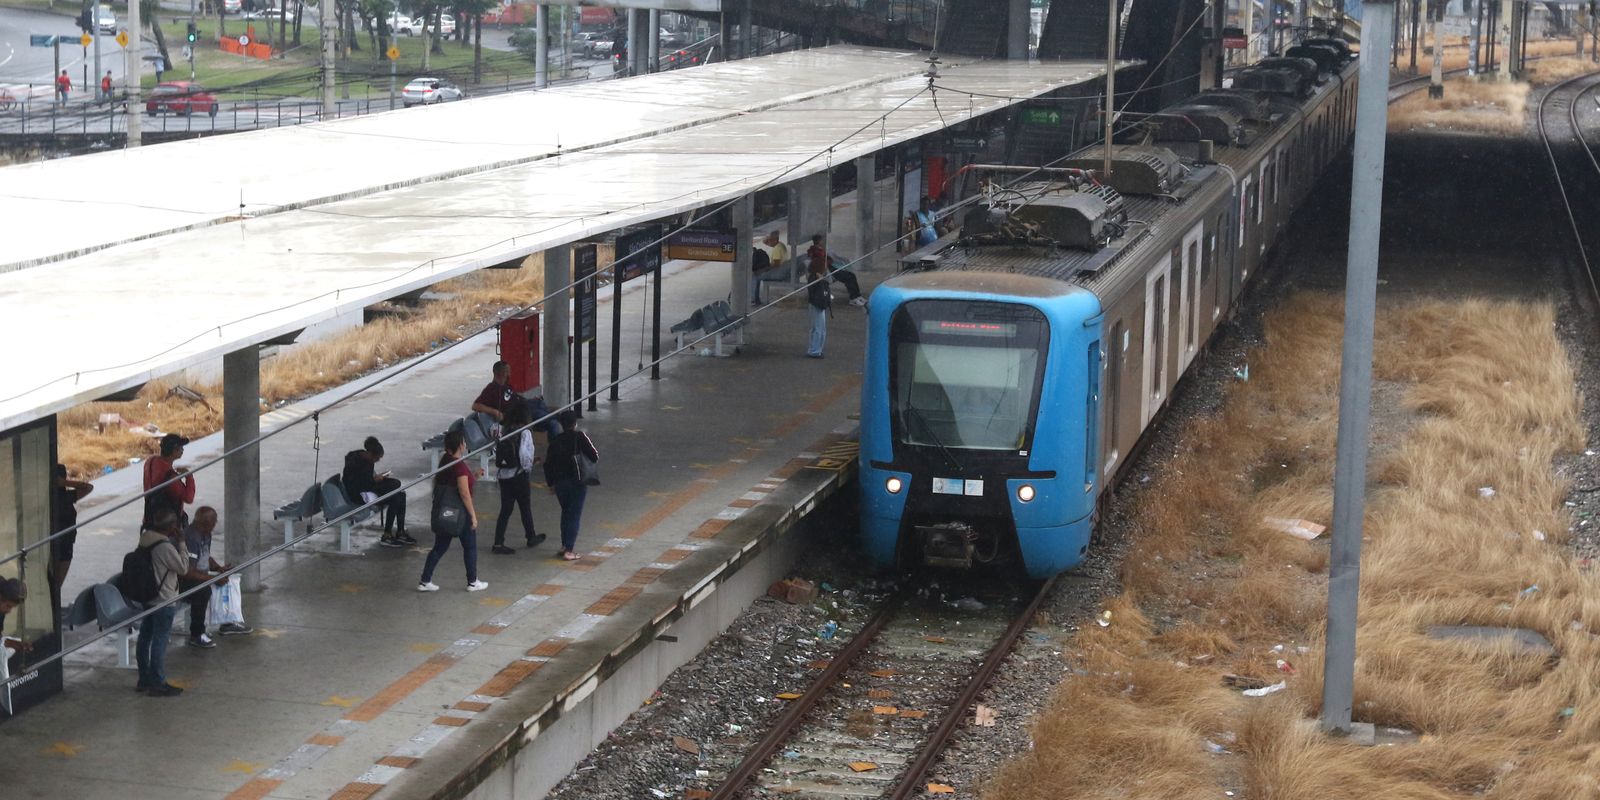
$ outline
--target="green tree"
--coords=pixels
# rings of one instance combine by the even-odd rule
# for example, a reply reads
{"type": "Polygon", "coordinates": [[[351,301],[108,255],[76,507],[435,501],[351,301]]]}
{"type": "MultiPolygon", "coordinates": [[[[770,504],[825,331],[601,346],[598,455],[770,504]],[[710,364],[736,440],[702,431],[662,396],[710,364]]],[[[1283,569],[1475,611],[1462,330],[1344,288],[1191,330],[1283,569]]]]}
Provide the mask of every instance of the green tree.
{"type": "Polygon", "coordinates": [[[150,27],[160,55],[163,60],[162,65],[163,70],[170,67],[173,63],[169,55],[168,49],[161,26],[158,23],[158,16],[161,11],[159,0],[140,0],[141,25],[150,27]]]}
{"type": "MultiPolygon", "coordinates": [[[[473,84],[482,84],[482,47],[481,36],[483,15],[499,6],[498,0],[455,0],[451,12],[473,26],[474,63],[473,70],[473,84]]],[[[463,44],[467,41],[466,24],[460,26],[463,44]]]]}

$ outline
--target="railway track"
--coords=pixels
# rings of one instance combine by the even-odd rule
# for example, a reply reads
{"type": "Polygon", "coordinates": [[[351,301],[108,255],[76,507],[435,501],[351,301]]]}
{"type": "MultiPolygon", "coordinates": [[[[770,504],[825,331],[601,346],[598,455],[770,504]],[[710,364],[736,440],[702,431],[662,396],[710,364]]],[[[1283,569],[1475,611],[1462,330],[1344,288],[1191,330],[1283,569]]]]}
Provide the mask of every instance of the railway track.
{"type": "Polygon", "coordinates": [[[1054,582],[1042,583],[1027,601],[966,610],[920,601],[903,594],[890,600],[830,662],[814,664],[822,671],[805,691],[789,699],[790,705],[756,745],[728,773],[711,800],[778,795],[791,798],[907,798],[918,794],[953,733],[974,713],[974,703],[1030,623],[1054,582]]]}
{"type": "Polygon", "coordinates": [[[1563,210],[1573,236],[1578,254],[1594,298],[1600,302],[1600,286],[1597,282],[1590,255],[1590,245],[1585,241],[1584,226],[1579,223],[1580,214],[1574,206],[1584,194],[1594,195],[1592,188],[1600,177],[1600,162],[1584,134],[1578,115],[1582,104],[1600,85],[1600,74],[1585,74],[1568,79],[1551,87],[1540,99],[1536,115],[1538,133],[1549,162],[1563,210]],[[1593,173],[1587,179],[1591,188],[1585,189],[1583,178],[1569,170],[1564,172],[1559,150],[1568,142],[1557,137],[1561,130],[1569,131],[1571,140],[1582,154],[1581,162],[1588,164],[1593,173]]]}

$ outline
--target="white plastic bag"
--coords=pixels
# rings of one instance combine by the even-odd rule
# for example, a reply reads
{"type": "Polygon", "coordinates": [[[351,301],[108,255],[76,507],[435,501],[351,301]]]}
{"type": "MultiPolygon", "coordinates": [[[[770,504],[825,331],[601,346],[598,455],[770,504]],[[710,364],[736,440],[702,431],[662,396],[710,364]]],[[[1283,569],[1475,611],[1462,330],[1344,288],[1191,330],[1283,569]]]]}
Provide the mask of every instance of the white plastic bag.
{"type": "Polygon", "coordinates": [[[240,579],[240,575],[232,575],[223,583],[212,586],[212,597],[207,611],[208,625],[219,626],[225,624],[243,624],[240,579]]]}

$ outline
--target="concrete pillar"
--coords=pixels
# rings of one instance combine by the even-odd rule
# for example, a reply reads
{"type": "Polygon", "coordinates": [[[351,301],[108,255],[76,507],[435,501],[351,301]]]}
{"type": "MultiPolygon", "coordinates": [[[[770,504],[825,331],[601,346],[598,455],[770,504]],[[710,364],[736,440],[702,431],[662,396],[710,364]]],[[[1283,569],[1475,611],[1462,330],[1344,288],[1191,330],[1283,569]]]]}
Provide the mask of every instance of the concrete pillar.
{"type": "Polygon", "coordinates": [[[570,314],[571,292],[567,285],[572,282],[570,246],[562,245],[544,252],[544,287],[548,297],[541,309],[541,381],[547,406],[554,410],[570,402],[570,349],[568,338],[571,331],[570,314]]]}
{"type": "Polygon", "coordinates": [[[1030,4],[1028,0],[1009,0],[1008,15],[1007,50],[1007,58],[1013,60],[1027,60],[1029,56],[1028,42],[1031,23],[1030,4]]]}
{"type": "Polygon", "coordinates": [[[750,308],[754,225],[754,194],[747,194],[734,202],[732,209],[733,223],[736,240],[735,262],[732,266],[731,283],[732,308],[734,316],[742,316],[749,313],[750,308]]]}
{"type": "Polygon", "coordinates": [[[1246,41],[1246,46],[1243,57],[1246,64],[1254,63],[1253,55],[1256,51],[1256,41],[1254,33],[1254,6],[1255,0],[1241,0],[1242,10],[1242,26],[1246,41]]]}
{"type": "Polygon", "coordinates": [[[648,12],[648,51],[647,55],[648,61],[646,67],[647,71],[654,72],[659,69],[660,59],[660,11],[653,9],[648,12]]]}
{"type": "Polygon", "coordinates": [[[629,9],[629,44],[630,64],[634,75],[641,75],[647,72],[648,51],[650,46],[650,36],[648,32],[649,14],[635,9],[629,9]]]}
{"type": "MultiPolygon", "coordinates": [[[[261,553],[260,445],[253,445],[227,457],[225,463],[226,478],[223,489],[223,561],[237,565],[261,553]]],[[[223,361],[224,395],[224,449],[231,452],[260,436],[260,361],[258,347],[251,345],[224,355],[223,361]]],[[[243,591],[252,592],[261,590],[259,564],[243,570],[241,579],[243,591]]]]}
{"type": "Polygon", "coordinates": [[[831,231],[831,176],[827,171],[803,178],[801,182],[804,195],[802,220],[806,228],[803,244],[808,248],[811,236],[819,233],[827,236],[831,231]]]}
{"type": "Polygon", "coordinates": [[[809,241],[810,233],[806,231],[804,219],[804,208],[805,200],[802,181],[793,181],[786,186],[786,220],[787,234],[785,238],[788,245],[791,266],[797,257],[803,253],[809,241]]]}
{"type": "Polygon", "coordinates": [[[874,251],[877,246],[876,215],[877,200],[876,183],[876,155],[868,155],[856,159],[857,187],[856,207],[857,211],[857,255],[861,260],[856,265],[856,270],[868,270],[872,268],[877,257],[874,251]]]}
{"type": "Polygon", "coordinates": [[[549,19],[549,4],[540,4],[535,7],[536,46],[535,51],[535,78],[536,88],[546,88],[548,84],[549,66],[548,43],[549,19]]]}

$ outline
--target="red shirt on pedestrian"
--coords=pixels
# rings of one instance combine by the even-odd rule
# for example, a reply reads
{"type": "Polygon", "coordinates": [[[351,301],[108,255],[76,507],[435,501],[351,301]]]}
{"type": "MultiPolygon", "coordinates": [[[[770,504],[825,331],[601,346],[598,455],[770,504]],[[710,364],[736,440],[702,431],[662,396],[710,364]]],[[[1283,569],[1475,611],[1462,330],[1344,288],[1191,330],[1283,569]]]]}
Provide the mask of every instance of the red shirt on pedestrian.
{"type": "MultiPolygon", "coordinates": [[[[176,471],[171,461],[156,454],[145,462],[143,474],[143,487],[146,492],[172,478],[176,471]]],[[[181,507],[194,502],[196,489],[193,474],[184,474],[183,478],[168,485],[162,490],[171,496],[181,507]]]]}
{"type": "Polygon", "coordinates": [[[101,89],[103,93],[109,94],[112,89],[112,80],[109,74],[102,78],[101,83],[101,89]]]}
{"type": "Polygon", "coordinates": [[[68,92],[72,89],[72,84],[69,76],[64,73],[57,77],[58,90],[62,92],[68,92]]]}

